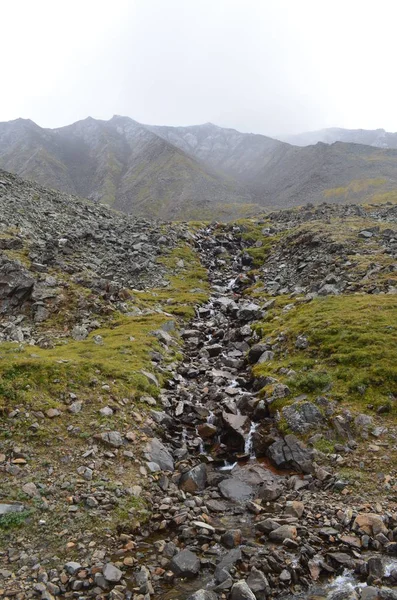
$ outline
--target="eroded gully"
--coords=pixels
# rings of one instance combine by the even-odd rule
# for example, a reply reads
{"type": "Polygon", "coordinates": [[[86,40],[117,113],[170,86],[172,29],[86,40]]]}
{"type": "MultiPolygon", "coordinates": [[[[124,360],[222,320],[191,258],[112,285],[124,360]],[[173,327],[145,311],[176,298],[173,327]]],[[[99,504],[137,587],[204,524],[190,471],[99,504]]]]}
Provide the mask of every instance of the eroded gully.
{"type": "MultiPolygon", "coordinates": [[[[266,383],[275,383],[275,394],[283,395],[283,384],[253,377],[250,363],[273,348],[262,343],[253,326],[264,314],[268,305],[251,300],[242,292],[253,283],[248,274],[251,268],[237,231],[215,237],[211,231],[196,234],[196,246],[209,273],[211,296],[207,304],[198,308],[196,316],[182,334],[184,342],[184,357],[161,399],[163,410],[155,415],[163,445],[147,455],[150,464],[155,472],[159,463],[163,472],[158,474],[153,520],[150,527],[150,537],[141,539],[137,547],[140,566],[134,586],[145,597],[208,600],[227,598],[234,600],[263,600],[270,597],[287,597],[292,591],[297,598],[358,598],[360,581],[371,583],[359,550],[347,552],[345,556],[331,557],[325,529],[336,525],[331,515],[329,498],[336,480],[332,473],[317,465],[313,450],[306,448],[293,436],[284,439],[279,433],[269,412],[269,402],[257,394],[266,383]],[[312,527],[311,515],[319,511],[324,514],[319,527],[312,527]]],[[[381,559],[384,570],[393,571],[394,561],[381,559]]],[[[349,517],[349,508],[342,503],[340,510],[346,512],[346,524],[349,517]]]]}

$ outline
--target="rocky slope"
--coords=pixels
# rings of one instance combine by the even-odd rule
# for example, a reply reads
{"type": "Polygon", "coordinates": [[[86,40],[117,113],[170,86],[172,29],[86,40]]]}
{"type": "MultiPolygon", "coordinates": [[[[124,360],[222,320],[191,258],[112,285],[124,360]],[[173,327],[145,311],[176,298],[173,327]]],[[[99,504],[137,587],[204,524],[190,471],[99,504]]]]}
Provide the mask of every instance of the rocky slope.
{"type": "Polygon", "coordinates": [[[396,365],[397,212],[395,206],[331,206],[284,211],[233,224],[151,224],[30,184],[3,172],[0,178],[1,223],[0,299],[1,303],[0,426],[0,588],[3,598],[52,598],[238,600],[295,597],[369,599],[397,597],[392,588],[397,581],[396,365]]]}
{"type": "Polygon", "coordinates": [[[300,205],[310,202],[317,204],[326,199],[333,202],[344,203],[372,198],[376,194],[383,202],[387,193],[396,193],[397,169],[397,151],[353,143],[319,144],[301,148],[260,135],[242,133],[210,124],[188,127],[159,127],[143,125],[127,117],[116,116],[106,122],[89,118],[66,127],[52,130],[41,128],[31,121],[22,119],[0,124],[0,167],[53,188],[101,202],[135,215],[174,219],[228,219],[260,213],[263,207],[269,208],[300,205]]]}

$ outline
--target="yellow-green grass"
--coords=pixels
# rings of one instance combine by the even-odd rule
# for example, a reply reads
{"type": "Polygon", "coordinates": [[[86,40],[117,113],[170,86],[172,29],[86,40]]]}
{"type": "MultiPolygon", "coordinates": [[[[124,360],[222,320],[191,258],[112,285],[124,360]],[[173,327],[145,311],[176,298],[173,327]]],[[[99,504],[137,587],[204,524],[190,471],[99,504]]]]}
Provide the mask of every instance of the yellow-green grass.
{"type": "Polygon", "coordinates": [[[330,189],[324,191],[323,196],[328,199],[329,198],[342,197],[346,198],[359,194],[370,191],[373,187],[379,187],[387,183],[387,180],[380,178],[374,178],[372,179],[352,180],[348,185],[330,189]]]}
{"type": "Polygon", "coordinates": [[[170,252],[169,254],[158,259],[159,263],[166,267],[167,271],[171,273],[168,278],[169,284],[166,288],[156,288],[152,290],[138,293],[137,299],[140,305],[161,308],[167,312],[186,319],[193,317],[195,312],[195,306],[206,301],[209,296],[209,285],[205,268],[201,266],[197,253],[187,244],[181,244],[170,252]],[[181,259],[183,262],[183,266],[179,266],[181,259]]]}
{"type": "Polygon", "coordinates": [[[36,411],[54,406],[54,401],[64,390],[92,392],[93,380],[99,380],[104,384],[112,380],[112,389],[132,397],[144,392],[157,393],[140,370],[151,370],[150,351],[161,350],[161,345],[151,333],[162,325],[168,318],[158,313],[144,316],[136,317],[121,316],[113,322],[111,327],[96,330],[84,341],[63,340],[50,349],[44,349],[34,346],[21,346],[14,343],[5,343],[0,346],[0,410],[9,408],[15,404],[23,404],[27,409],[32,402],[36,411]],[[98,335],[102,336],[103,344],[96,344],[93,338],[98,335]]]}
{"type": "MultiPolygon", "coordinates": [[[[263,338],[270,338],[273,342],[283,333],[283,341],[278,343],[274,361],[255,366],[254,371],[256,375],[272,375],[287,383],[294,395],[304,393],[313,398],[326,392],[328,397],[342,402],[344,406],[363,411],[370,405],[389,405],[391,413],[397,415],[397,409],[393,397],[397,396],[397,297],[384,295],[359,295],[337,296],[316,299],[311,302],[297,305],[286,313],[276,308],[270,312],[267,320],[257,326],[263,338]],[[306,335],[310,344],[306,350],[299,350],[294,347],[298,335],[306,335]],[[298,373],[294,379],[278,373],[281,367],[289,367],[298,373]]],[[[293,400],[289,398],[274,402],[274,408],[278,408],[293,400]]]]}

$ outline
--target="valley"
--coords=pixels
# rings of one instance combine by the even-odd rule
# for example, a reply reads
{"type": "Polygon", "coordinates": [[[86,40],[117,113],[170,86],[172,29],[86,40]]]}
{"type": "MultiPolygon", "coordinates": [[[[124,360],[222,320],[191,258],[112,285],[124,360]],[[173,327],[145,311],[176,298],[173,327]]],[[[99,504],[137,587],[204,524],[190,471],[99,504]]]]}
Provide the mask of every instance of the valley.
{"type": "Polygon", "coordinates": [[[396,313],[397,208],[394,203],[355,205],[324,204],[267,213],[229,223],[197,222],[162,223],[123,215],[109,208],[46,189],[0,171],[0,305],[2,313],[0,335],[0,480],[0,591],[3,598],[73,598],[217,600],[264,600],[268,598],[394,598],[397,573],[396,313]]]}

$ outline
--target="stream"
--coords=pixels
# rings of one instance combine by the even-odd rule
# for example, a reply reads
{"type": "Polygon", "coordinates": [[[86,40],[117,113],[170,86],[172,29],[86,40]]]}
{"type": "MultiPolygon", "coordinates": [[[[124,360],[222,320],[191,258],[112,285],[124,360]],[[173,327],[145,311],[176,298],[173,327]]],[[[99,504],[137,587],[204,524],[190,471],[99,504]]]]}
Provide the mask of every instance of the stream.
{"type": "MultiPolygon", "coordinates": [[[[260,341],[251,326],[263,314],[260,306],[242,294],[241,276],[249,269],[242,266],[240,254],[230,266],[212,255],[205,246],[205,237],[200,248],[202,259],[209,272],[212,294],[207,304],[198,308],[196,316],[183,332],[184,356],[176,374],[161,398],[167,418],[163,439],[183,473],[184,483],[167,502],[174,478],[162,478],[163,485],[158,504],[161,511],[169,510],[171,527],[152,533],[138,544],[139,565],[166,565],[156,550],[166,544],[192,550],[201,560],[200,573],[193,578],[175,577],[168,572],[152,581],[156,598],[163,600],[211,600],[227,598],[235,581],[244,579],[252,567],[261,574],[251,580],[255,596],[231,594],[233,600],[263,600],[267,597],[340,600],[360,598],[364,575],[343,566],[350,556],[344,546],[342,554],[326,564],[324,554],[327,537],[321,528],[311,530],[301,522],[300,506],[314,505],[320,497],[327,511],[327,489],[331,489],[333,478],[326,480],[328,488],[307,469],[310,453],[295,442],[283,452],[290,457],[277,466],[269,449],[278,445],[282,449],[283,441],[265,403],[258,398],[258,388],[245,358],[252,345],[260,341]],[[281,546],[267,537],[279,526],[285,528],[287,538],[281,546]],[[193,594],[199,590],[212,590],[214,595],[206,596],[193,594]],[[319,573],[314,583],[311,574],[317,564],[319,573]],[[219,572],[219,563],[228,562],[223,571],[219,572]]],[[[389,559],[383,570],[383,578],[392,584],[397,562],[389,559]]],[[[352,551],[352,559],[361,564],[361,552],[352,551]]],[[[336,530],[328,535],[330,541],[338,534],[336,530]]]]}

